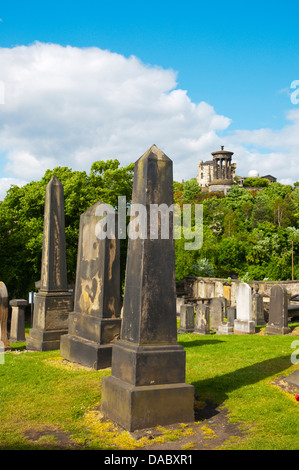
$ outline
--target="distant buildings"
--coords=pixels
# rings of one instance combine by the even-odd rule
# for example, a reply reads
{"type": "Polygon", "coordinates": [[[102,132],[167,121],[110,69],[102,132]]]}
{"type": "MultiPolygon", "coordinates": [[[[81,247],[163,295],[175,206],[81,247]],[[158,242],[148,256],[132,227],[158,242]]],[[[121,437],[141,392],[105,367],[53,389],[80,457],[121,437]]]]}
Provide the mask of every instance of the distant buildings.
{"type": "MultiPolygon", "coordinates": [[[[203,191],[215,192],[216,191],[224,192],[226,194],[231,189],[232,185],[237,184],[242,187],[245,179],[249,177],[259,178],[259,173],[255,170],[251,170],[247,177],[236,176],[235,172],[236,170],[236,163],[232,163],[232,158],[233,152],[225,150],[222,145],[220,150],[212,153],[212,160],[206,161],[205,162],[201,161],[198,162],[197,179],[198,183],[203,191]]],[[[271,175],[265,175],[260,178],[267,179],[271,182],[275,182],[278,180],[271,175]]]]}

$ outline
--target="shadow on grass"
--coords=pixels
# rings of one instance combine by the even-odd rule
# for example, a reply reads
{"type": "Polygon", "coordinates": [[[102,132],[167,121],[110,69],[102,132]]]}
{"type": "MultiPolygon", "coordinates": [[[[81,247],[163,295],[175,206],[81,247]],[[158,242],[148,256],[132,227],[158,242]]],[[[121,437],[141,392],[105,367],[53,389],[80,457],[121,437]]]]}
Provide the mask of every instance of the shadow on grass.
{"type": "Polygon", "coordinates": [[[242,387],[254,384],[285,370],[290,366],[290,360],[289,356],[282,356],[265,360],[237,370],[207,379],[197,381],[192,383],[195,388],[198,397],[212,401],[215,406],[221,404],[228,398],[228,394],[233,391],[242,387]]]}
{"type": "Polygon", "coordinates": [[[222,340],[214,339],[205,340],[203,339],[197,339],[199,340],[185,341],[178,340],[178,344],[179,344],[185,348],[194,347],[194,346],[211,345],[224,342],[222,340]]]}

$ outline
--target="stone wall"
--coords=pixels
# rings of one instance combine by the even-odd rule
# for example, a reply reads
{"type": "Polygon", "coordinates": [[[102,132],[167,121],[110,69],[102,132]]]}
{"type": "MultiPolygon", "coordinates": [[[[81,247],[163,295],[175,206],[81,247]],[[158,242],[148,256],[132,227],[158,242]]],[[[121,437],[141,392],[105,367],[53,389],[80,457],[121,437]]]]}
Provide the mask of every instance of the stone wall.
{"type": "MultiPolygon", "coordinates": [[[[186,295],[197,298],[204,298],[208,299],[214,297],[224,297],[228,299],[233,307],[236,305],[236,298],[238,287],[240,280],[231,280],[230,285],[227,285],[227,279],[202,277],[201,277],[186,277],[184,282],[186,295]]],[[[292,281],[249,281],[248,283],[251,287],[258,286],[258,292],[264,296],[264,302],[268,302],[270,297],[270,290],[275,285],[281,285],[285,287],[289,297],[296,295],[299,295],[299,280],[292,281]]]]}

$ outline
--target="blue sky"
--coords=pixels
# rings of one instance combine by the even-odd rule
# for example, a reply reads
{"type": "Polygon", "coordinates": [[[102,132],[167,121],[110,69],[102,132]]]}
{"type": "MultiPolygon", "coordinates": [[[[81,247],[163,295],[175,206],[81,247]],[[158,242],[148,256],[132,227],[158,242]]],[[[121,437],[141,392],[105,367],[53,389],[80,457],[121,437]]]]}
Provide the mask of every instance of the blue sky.
{"type": "MultiPolygon", "coordinates": [[[[195,145],[196,135],[182,128],[182,139],[188,140],[186,151],[193,149],[192,158],[187,159],[189,171],[184,173],[181,153],[174,154],[174,163],[178,162],[179,174],[186,178],[196,176],[197,159],[210,159],[210,154],[222,139],[226,147],[234,150],[238,167],[242,175],[257,165],[261,166],[261,172],[273,174],[284,182],[299,180],[299,162],[296,158],[296,141],[299,105],[290,101],[290,84],[299,77],[299,4],[294,2],[247,2],[155,1],[148,2],[126,1],[61,1],[41,2],[29,0],[4,2],[0,7],[0,49],[3,53],[0,62],[0,79],[5,83],[6,101],[0,108],[0,130],[6,128],[1,147],[0,178],[22,179],[16,168],[20,162],[21,144],[27,158],[39,159],[38,147],[32,148],[28,139],[37,139],[36,132],[29,125],[25,136],[27,116],[31,117],[38,107],[38,102],[9,109],[10,99],[9,77],[16,84],[18,80],[10,69],[12,62],[18,62],[19,77],[26,76],[26,68],[34,59],[34,43],[62,45],[66,57],[66,45],[84,51],[90,48],[105,50],[124,58],[128,68],[130,56],[135,56],[143,67],[142,78],[147,70],[174,71],[176,81],[175,87],[170,84],[160,91],[161,95],[171,95],[174,89],[185,91],[185,99],[180,95],[174,110],[177,121],[180,114],[188,122],[192,121],[192,107],[204,102],[213,108],[215,116],[208,109],[208,118],[212,124],[217,116],[224,116],[229,122],[200,128],[203,140],[195,145]],[[7,48],[11,51],[22,45],[32,52],[31,59],[20,50],[12,58],[5,52],[7,48]],[[7,131],[7,122],[11,123],[11,135],[7,131]],[[204,135],[210,144],[203,145],[204,135]],[[211,126],[215,135],[211,138],[211,126]]],[[[145,139],[141,139],[134,154],[134,143],[132,138],[127,153],[116,155],[125,164],[131,151],[133,161],[137,159],[145,139]]],[[[31,173],[36,178],[46,170],[45,165],[58,162],[40,148],[42,165],[37,173],[31,173]]],[[[57,71],[51,78],[58,84],[62,74],[51,54],[52,69],[57,71]]],[[[170,134],[160,141],[166,148],[173,149],[170,134]]],[[[107,158],[113,157],[118,146],[106,147],[107,158]]],[[[40,115],[38,121],[44,121],[49,133],[49,123],[44,115],[40,115]]],[[[132,123],[134,113],[129,105],[127,113],[132,123]]],[[[144,100],[143,117],[151,103],[144,100]]],[[[118,139],[116,135],[107,134],[106,141],[118,139]]],[[[77,150],[84,147],[78,139],[77,150]]],[[[90,97],[86,95],[85,112],[90,97]]],[[[199,110],[204,119],[206,110],[199,110]]],[[[53,138],[58,129],[52,128],[53,138]]],[[[70,133],[71,124],[69,120],[67,128],[70,133]]],[[[30,180],[30,175],[26,175],[24,181],[30,180]]],[[[154,127],[150,135],[154,139],[154,127]]],[[[89,79],[84,77],[82,85],[89,79]]],[[[55,148],[59,153],[57,140],[55,148]]]]}

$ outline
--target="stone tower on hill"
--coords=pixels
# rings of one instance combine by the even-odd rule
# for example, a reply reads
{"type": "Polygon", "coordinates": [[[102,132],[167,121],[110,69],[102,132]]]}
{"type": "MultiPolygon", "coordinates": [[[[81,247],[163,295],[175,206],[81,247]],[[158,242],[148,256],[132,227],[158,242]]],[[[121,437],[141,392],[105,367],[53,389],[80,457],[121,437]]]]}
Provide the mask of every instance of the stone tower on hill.
{"type": "Polygon", "coordinates": [[[235,176],[236,164],[232,162],[232,158],[233,152],[227,151],[222,145],[221,150],[212,153],[212,160],[204,162],[199,160],[198,165],[197,181],[203,191],[211,191],[209,192],[221,191],[227,193],[235,182],[235,176]]]}

